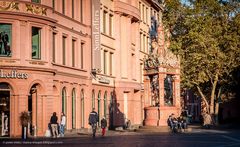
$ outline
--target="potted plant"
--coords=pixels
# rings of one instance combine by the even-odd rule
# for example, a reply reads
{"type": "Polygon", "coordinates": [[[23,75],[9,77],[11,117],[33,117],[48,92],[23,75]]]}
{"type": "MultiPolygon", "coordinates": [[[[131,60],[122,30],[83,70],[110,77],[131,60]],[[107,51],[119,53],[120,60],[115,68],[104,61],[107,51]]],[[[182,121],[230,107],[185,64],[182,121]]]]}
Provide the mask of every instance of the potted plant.
{"type": "Polygon", "coordinates": [[[31,118],[27,111],[22,111],[24,112],[21,112],[20,118],[20,122],[22,126],[22,139],[26,140],[27,138],[27,133],[28,131],[27,130],[29,122],[30,124],[31,118]]]}

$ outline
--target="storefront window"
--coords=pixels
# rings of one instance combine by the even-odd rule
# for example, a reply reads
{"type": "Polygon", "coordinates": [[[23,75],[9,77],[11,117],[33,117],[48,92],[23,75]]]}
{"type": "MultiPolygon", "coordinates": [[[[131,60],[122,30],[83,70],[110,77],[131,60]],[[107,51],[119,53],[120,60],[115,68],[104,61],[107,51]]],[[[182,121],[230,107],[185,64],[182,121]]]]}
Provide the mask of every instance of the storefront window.
{"type": "Polygon", "coordinates": [[[67,110],[66,105],[66,89],[65,86],[62,90],[62,111],[65,115],[66,113],[66,108],[67,110]]]}
{"type": "Polygon", "coordinates": [[[11,56],[11,49],[12,33],[12,25],[10,24],[6,24],[0,23],[0,56],[4,56],[9,57],[11,56]]]}
{"type": "Polygon", "coordinates": [[[41,0],[32,0],[32,2],[37,3],[41,3],[41,0]]]}
{"type": "Polygon", "coordinates": [[[41,58],[40,53],[42,52],[40,52],[41,50],[41,45],[40,47],[41,40],[40,42],[41,35],[40,33],[41,29],[36,27],[32,27],[32,59],[39,59],[41,58]]]}
{"type": "Polygon", "coordinates": [[[92,92],[92,111],[95,107],[95,93],[93,89],[92,92]]]}
{"type": "Polygon", "coordinates": [[[98,102],[98,116],[99,124],[100,126],[100,122],[101,118],[100,119],[101,115],[100,116],[101,112],[101,100],[100,102],[101,98],[101,91],[99,91],[98,94],[98,100],[97,98],[98,102]]]}
{"type": "Polygon", "coordinates": [[[9,136],[10,134],[10,89],[8,84],[6,83],[0,83],[0,113],[1,111],[0,116],[0,137],[3,136],[9,136]]]}
{"type": "Polygon", "coordinates": [[[81,93],[81,120],[82,118],[81,125],[82,129],[84,126],[84,120],[85,122],[84,117],[84,91],[82,88],[81,93]]]}
{"type": "Polygon", "coordinates": [[[104,98],[104,116],[106,119],[107,113],[107,91],[105,91],[104,98]]]}
{"type": "Polygon", "coordinates": [[[75,89],[73,89],[72,94],[72,129],[75,129],[76,127],[76,122],[75,124],[76,118],[76,107],[75,109],[76,102],[76,98],[75,89]]]}

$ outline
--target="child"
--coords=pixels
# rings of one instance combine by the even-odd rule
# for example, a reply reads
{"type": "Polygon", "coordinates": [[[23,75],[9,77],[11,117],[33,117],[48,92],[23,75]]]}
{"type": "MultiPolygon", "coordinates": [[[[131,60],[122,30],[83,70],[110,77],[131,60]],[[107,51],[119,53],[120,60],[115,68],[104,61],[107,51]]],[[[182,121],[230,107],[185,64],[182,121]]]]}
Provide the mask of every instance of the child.
{"type": "Polygon", "coordinates": [[[107,122],[104,116],[101,121],[102,135],[103,137],[105,134],[105,129],[107,126],[107,122]]]}

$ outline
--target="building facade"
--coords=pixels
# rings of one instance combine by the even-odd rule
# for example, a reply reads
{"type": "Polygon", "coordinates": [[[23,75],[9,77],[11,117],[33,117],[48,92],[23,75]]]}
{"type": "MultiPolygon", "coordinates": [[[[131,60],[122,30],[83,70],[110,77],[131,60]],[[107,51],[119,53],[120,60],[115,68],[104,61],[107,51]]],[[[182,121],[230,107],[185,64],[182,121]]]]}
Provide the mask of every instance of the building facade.
{"type": "Polygon", "coordinates": [[[67,129],[75,129],[83,127],[87,127],[87,117],[86,113],[90,111],[90,101],[88,93],[91,83],[90,74],[91,68],[91,18],[91,1],[83,0],[70,1],[66,0],[61,1],[55,0],[52,1],[48,0],[28,0],[10,1],[0,0],[0,16],[1,48],[0,59],[1,63],[0,94],[2,104],[1,107],[1,136],[8,136],[12,137],[21,135],[20,113],[24,111],[28,111],[31,117],[31,132],[35,131],[33,135],[43,136],[48,127],[48,123],[53,112],[57,112],[58,117],[60,120],[60,112],[64,112],[67,117],[67,129]]]}
{"type": "Polygon", "coordinates": [[[93,107],[99,114],[99,119],[106,116],[110,128],[121,127],[125,125],[126,120],[130,120],[132,124],[138,126],[142,124],[144,118],[143,109],[145,105],[143,79],[143,58],[149,54],[148,50],[149,30],[151,15],[158,16],[160,22],[161,14],[159,8],[155,6],[160,1],[150,0],[100,0],[100,2],[96,0],[20,0],[16,1],[0,0],[0,100],[1,120],[0,122],[1,136],[8,136],[13,137],[20,136],[22,130],[20,122],[20,115],[22,111],[27,111],[31,117],[31,121],[28,131],[34,136],[43,136],[48,128],[48,123],[53,112],[57,112],[59,120],[61,112],[65,113],[67,117],[66,130],[78,130],[84,128],[89,128],[88,121],[88,115],[93,107]]]}

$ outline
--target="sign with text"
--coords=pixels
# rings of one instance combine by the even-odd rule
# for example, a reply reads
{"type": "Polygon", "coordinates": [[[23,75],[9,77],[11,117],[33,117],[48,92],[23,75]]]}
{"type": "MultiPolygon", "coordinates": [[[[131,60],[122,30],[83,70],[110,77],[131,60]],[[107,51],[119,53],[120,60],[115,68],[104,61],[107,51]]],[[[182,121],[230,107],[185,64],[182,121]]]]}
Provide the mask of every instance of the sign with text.
{"type": "Polygon", "coordinates": [[[5,71],[1,69],[0,72],[0,78],[4,78],[17,79],[15,78],[20,79],[27,79],[28,78],[28,74],[26,73],[17,72],[16,70],[13,70],[9,72],[5,72],[5,71]]]}
{"type": "Polygon", "coordinates": [[[101,69],[101,60],[100,43],[100,12],[100,0],[92,0],[92,68],[95,69],[101,69]]]}

